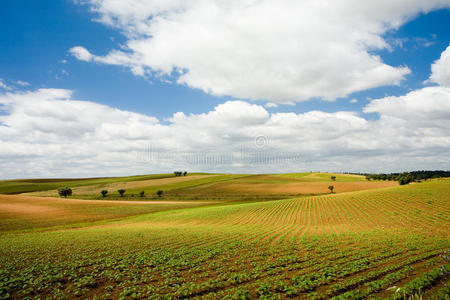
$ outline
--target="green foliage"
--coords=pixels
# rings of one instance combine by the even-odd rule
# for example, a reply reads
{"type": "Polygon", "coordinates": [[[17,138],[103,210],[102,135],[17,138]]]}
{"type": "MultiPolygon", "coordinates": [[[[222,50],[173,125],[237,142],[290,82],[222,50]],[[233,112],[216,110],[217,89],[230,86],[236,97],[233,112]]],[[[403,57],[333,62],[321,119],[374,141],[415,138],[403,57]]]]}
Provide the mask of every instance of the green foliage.
{"type": "MultiPolygon", "coordinates": [[[[406,252],[403,247],[410,237],[385,238],[383,234],[359,235],[346,235],[338,237],[306,238],[300,243],[280,245],[276,246],[264,241],[254,242],[245,241],[251,231],[217,231],[211,236],[211,228],[152,228],[146,223],[133,222],[100,230],[93,228],[80,229],[72,232],[54,231],[43,235],[38,233],[20,234],[20,241],[10,234],[0,241],[0,247],[5,255],[0,258],[0,297],[25,298],[38,295],[42,298],[60,298],[89,297],[110,294],[124,299],[137,298],[178,298],[251,299],[255,298],[276,299],[292,297],[317,299],[340,298],[364,299],[384,290],[411,274],[411,265],[436,256],[438,251],[447,242],[430,239],[416,240],[422,247],[421,252],[406,252]],[[46,253],[56,253],[52,257],[46,253]]],[[[422,292],[426,290],[429,283],[414,286],[415,291],[420,286],[422,292]]],[[[258,237],[256,231],[250,237],[258,237]]]]}
{"type": "Polygon", "coordinates": [[[145,191],[141,191],[139,194],[140,197],[144,197],[145,195],[145,191]]]}
{"type": "Polygon", "coordinates": [[[118,192],[119,193],[121,197],[123,197],[125,192],[125,189],[119,189],[118,192]]]}
{"type": "Polygon", "coordinates": [[[72,190],[68,187],[60,187],[59,189],[58,187],[58,192],[59,196],[66,198],[68,197],[66,196],[71,196],[72,194],[72,190]]]}
{"type": "Polygon", "coordinates": [[[404,185],[409,184],[409,183],[414,181],[415,180],[413,176],[410,174],[405,172],[397,176],[397,179],[400,185],[404,185]]]}
{"type": "Polygon", "coordinates": [[[384,174],[367,174],[365,177],[367,181],[374,180],[383,180],[398,181],[400,185],[405,185],[411,182],[420,182],[423,180],[450,177],[450,171],[440,171],[418,171],[398,173],[384,174]]]}
{"type": "Polygon", "coordinates": [[[450,271],[450,264],[446,264],[435,268],[428,272],[423,274],[419,277],[411,281],[407,284],[400,290],[400,294],[407,295],[413,295],[420,292],[425,290],[444,278],[448,278],[450,271]]]}
{"type": "Polygon", "coordinates": [[[156,195],[157,193],[158,197],[162,197],[163,193],[164,193],[163,190],[157,190],[156,195]]]}
{"type": "Polygon", "coordinates": [[[102,190],[101,193],[102,197],[106,197],[108,192],[107,190],[102,190]]]}
{"type": "Polygon", "coordinates": [[[330,189],[330,193],[333,193],[334,189],[334,187],[335,186],[331,185],[329,186],[328,187],[329,191],[330,189]]]}

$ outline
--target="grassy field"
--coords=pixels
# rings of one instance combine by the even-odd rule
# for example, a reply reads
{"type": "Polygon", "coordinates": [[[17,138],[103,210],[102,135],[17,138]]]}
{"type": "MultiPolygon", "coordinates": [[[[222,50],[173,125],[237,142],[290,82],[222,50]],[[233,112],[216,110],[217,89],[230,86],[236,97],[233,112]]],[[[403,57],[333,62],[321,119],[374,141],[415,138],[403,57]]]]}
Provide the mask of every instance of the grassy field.
{"type": "MultiPolygon", "coordinates": [[[[220,180],[224,178],[228,178],[228,176],[210,175],[192,175],[188,176],[176,177],[175,176],[164,178],[153,178],[135,181],[125,181],[105,182],[98,184],[93,184],[76,187],[71,188],[74,196],[86,198],[87,197],[96,197],[100,196],[100,192],[105,189],[109,191],[110,196],[119,195],[117,191],[119,189],[125,189],[130,194],[136,194],[143,190],[148,194],[154,194],[159,189],[169,190],[175,188],[180,188],[184,186],[189,186],[201,183],[220,180]]],[[[58,196],[58,190],[52,190],[30,193],[30,195],[39,196],[58,196]]]]}
{"type": "MultiPolygon", "coordinates": [[[[158,198],[155,194],[157,190],[163,190],[165,198],[171,200],[201,200],[210,201],[214,200],[227,201],[259,201],[279,199],[295,196],[326,194],[330,192],[328,187],[333,184],[335,193],[363,190],[393,186],[398,184],[393,181],[366,181],[363,176],[323,173],[298,173],[294,174],[272,175],[246,175],[224,174],[204,174],[175,177],[142,179],[133,181],[126,177],[126,181],[121,181],[115,177],[113,182],[104,182],[84,185],[80,186],[68,184],[73,189],[73,197],[84,199],[101,199],[101,190],[105,189],[109,191],[108,198],[119,199],[118,189],[126,189],[125,197],[120,199],[132,200],[143,190],[147,198],[153,199],[158,198]],[[336,181],[331,180],[330,176],[336,176],[336,181]]],[[[52,197],[59,196],[56,189],[28,193],[30,195],[52,197]]]]}
{"type": "Polygon", "coordinates": [[[362,182],[366,181],[364,176],[348,174],[332,173],[323,173],[314,172],[310,173],[294,173],[280,174],[276,176],[288,178],[294,178],[299,180],[303,182],[327,182],[331,181],[331,176],[337,177],[332,181],[338,182],[362,182]]]}
{"type": "Polygon", "coordinates": [[[11,180],[0,180],[0,194],[16,194],[20,193],[42,191],[55,190],[62,186],[66,186],[75,187],[93,185],[102,185],[117,182],[123,182],[147,180],[162,178],[174,177],[174,174],[154,174],[150,175],[144,175],[124,177],[87,178],[67,179],[33,179],[11,180]]]}
{"type": "Polygon", "coordinates": [[[287,176],[275,175],[257,175],[241,177],[223,182],[213,182],[208,184],[191,187],[176,191],[177,194],[190,195],[229,195],[233,196],[254,195],[277,196],[277,195],[288,196],[313,195],[329,193],[328,187],[333,184],[335,193],[354,191],[394,186],[398,183],[391,181],[363,181],[360,177],[348,180],[339,178],[335,181],[330,180],[330,174],[322,174],[328,177],[319,176],[315,174],[308,175],[300,178],[287,176]]]}
{"type": "Polygon", "coordinates": [[[106,200],[102,201],[67,199],[48,197],[40,197],[16,195],[0,195],[0,231],[31,229],[41,229],[46,227],[59,226],[81,226],[77,223],[86,223],[119,218],[128,216],[181,208],[195,207],[212,204],[210,202],[194,201],[153,201],[149,202],[143,201],[110,201],[106,200]]]}
{"type": "MultiPolygon", "coordinates": [[[[244,299],[248,298],[275,299],[288,297],[323,299],[402,298],[419,293],[426,298],[448,299],[450,266],[450,180],[433,180],[422,183],[325,195],[307,196],[272,201],[180,208],[129,217],[120,220],[89,224],[74,229],[58,227],[50,230],[29,232],[6,231],[0,234],[0,298],[63,298],[133,299],[137,298],[166,299],[202,298],[209,299],[244,299]]],[[[181,182],[180,190],[205,188],[217,184],[209,177],[194,180],[202,180],[202,184],[184,186],[188,181],[181,182]]],[[[14,226],[29,224],[29,220],[17,215],[14,226]]],[[[263,179],[249,176],[239,179],[258,182],[263,179]]],[[[222,183],[229,183],[240,178],[226,178],[222,183]]]]}

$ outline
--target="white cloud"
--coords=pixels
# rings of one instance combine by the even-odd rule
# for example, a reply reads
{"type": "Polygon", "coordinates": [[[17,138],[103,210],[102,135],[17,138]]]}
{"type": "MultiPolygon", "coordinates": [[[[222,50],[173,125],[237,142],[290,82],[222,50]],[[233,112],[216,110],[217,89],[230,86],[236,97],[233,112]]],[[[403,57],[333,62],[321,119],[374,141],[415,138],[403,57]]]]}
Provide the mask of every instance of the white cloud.
{"type": "Polygon", "coordinates": [[[17,84],[21,86],[29,86],[30,84],[28,82],[19,80],[15,82],[17,83],[15,84],[17,84]]]}
{"type": "Polygon", "coordinates": [[[356,99],[352,99],[348,102],[353,103],[358,103],[358,100],[356,99]]]}
{"type": "Polygon", "coordinates": [[[134,74],[142,76],[161,76],[168,77],[180,84],[200,89],[210,94],[257,100],[261,99],[276,103],[287,104],[316,97],[328,100],[346,96],[353,92],[381,86],[399,84],[410,71],[407,66],[392,66],[385,63],[372,51],[391,47],[382,37],[389,30],[394,30],[419,13],[450,6],[448,0],[383,0],[372,2],[351,0],[320,2],[312,0],[303,1],[289,0],[284,1],[268,0],[132,0],[127,1],[107,0],[89,0],[90,5],[98,14],[99,21],[119,29],[128,37],[127,43],[118,50],[113,50],[105,56],[97,56],[80,46],[70,49],[73,55],[82,60],[129,67],[134,74]]]}
{"type": "Polygon", "coordinates": [[[0,77],[0,88],[5,89],[3,90],[8,90],[8,91],[12,90],[12,88],[4,83],[2,79],[0,77]]]}
{"type": "Polygon", "coordinates": [[[91,61],[93,57],[93,55],[87,50],[83,47],[81,47],[77,46],[70,49],[69,52],[78,59],[84,61],[91,61]]]}
{"type": "Polygon", "coordinates": [[[450,87],[450,44],[446,49],[441,55],[439,59],[434,62],[431,67],[432,73],[430,77],[429,81],[436,83],[442,86],[446,86],[450,87]]]}
{"type": "Polygon", "coordinates": [[[119,51],[114,50],[110,52],[107,56],[98,56],[91,54],[85,47],[77,46],[70,49],[69,52],[78,59],[84,61],[90,61],[100,63],[115,65],[121,65],[129,67],[134,74],[140,76],[144,76],[145,72],[143,66],[139,63],[137,58],[133,58],[133,55],[129,54],[119,51]]]}
{"type": "Polygon", "coordinates": [[[270,108],[275,108],[279,106],[275,103],[269,102],[265,104],[265,107],[270,108]]]}
{"type": "Polygon", "coordinates": [[[386,97],[381,99],[373,100],[364,108],[364,112],[368,113],[375,112],[380,113],[383,118],[393,118],[405,121],[407,121],[409,125],[417,122],[431,122],[434,124],[438,124],[437,122],[450,123],[450,88],[444,87],[428,87],[413,91],[403,96],[398,97],[394,96],[386,97]]]}
{"type": "Polygon", "coordinates": [[[269,113],[263,106],[241,101],[228,101],[205,113],[195,114],[176,113],[164,123],[153,117],[117,109],[93,102],[74,100],[70,90],[47,89],[25,92],[16,91],[0,95],[0,163],[3,167],[2,177],[77,176],[98,176],[162,172],[169,172],[175,169],[236,172],[269,172],[317,170],[332,171],[397,171],[407,169],[446,169],[450,167],[449,155],[450,143],[450,87],[428,87],[400,97],[389,97],[373,100],[365,107],[364,112],[380,114],[379,120],[368,120],[354,112],[343,111],[332,113],[313,111],[302,113],[269,113]]]}

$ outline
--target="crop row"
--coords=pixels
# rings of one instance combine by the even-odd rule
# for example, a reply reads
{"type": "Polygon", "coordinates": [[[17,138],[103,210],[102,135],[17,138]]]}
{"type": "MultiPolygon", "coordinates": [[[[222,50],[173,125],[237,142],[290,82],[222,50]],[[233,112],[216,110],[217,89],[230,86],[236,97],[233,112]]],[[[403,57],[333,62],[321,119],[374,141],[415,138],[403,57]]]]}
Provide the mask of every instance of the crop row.
{"type": "MultiPolygon", "coordinates": [[[[21,297],[37,295],[47,295],[51,298],[78,296],[89,297],[95,294],[126,295],[161,297],[166,294],[181,298],[188,297],[209,297],[222,291],[231,291],[239,287],[242,294],[244,288],[252,295],[262,296],[272,294],[291,296],[320,291],[320,287],[329,286],[323,293],[332,296],[343,294],[382,275],[388,278],[401,278],[400,274],[407,275],[403,267],[423,259],[428,259],[437,254],[448,244],[431,239],[422,241],[406,238],[391,240],[376,236],[369,237],[352,235],[338,236],[326,238],[304,238],[301,243],[271,245],[262,241],[245,241],[245,236],[237,232],[230,237],[218,230],[215,234],[216,242],[207,238],[211,235],[204,229],[197,231],[192,229],[187,232],[179,230],[149,230],[142,226],[120,233],[101,229],[77,232],[77,243],[70,244],[65,235],[54,233],[41,234],[42,241],[30,237],[28,241],[29,251],[19,245],[2,246],[2,253],[0,277],[0,289],[3,296],[12,294],[21,297]],[[384,274],[369,273],[387,264],[398,268],[384,268],[384,274]],[[366,274],[364,279],[354,279],[361,273],[366,274]],[[417,246],[415,250],[409,249],[408,242],[417,246]],[[105,242],[115,242],[114,248],[110,248],[105,242]],[[57,252],[59,246],[65,246],[64,251],[57,252]],[[41,255],[36,255],[36,249],[40,249],[41,255]],[[338,283],[347,283],[338,288],[338,283]],[[410,255],[409,259],[401,258],[410,255]]],[[[376,291],[371,282],[370,294],[376,291]]]]}

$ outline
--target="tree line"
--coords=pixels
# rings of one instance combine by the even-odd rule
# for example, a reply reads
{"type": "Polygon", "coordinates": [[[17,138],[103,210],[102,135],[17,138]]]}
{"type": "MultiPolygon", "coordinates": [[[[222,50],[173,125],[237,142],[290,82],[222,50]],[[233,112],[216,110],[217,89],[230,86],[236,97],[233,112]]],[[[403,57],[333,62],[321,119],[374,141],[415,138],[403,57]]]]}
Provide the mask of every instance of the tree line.
{"type": "Polygon", "coordinates": [[[187,171],[181,172],[183,171],[175,171],[174,174],[176,176],[187,176],[187,171]]]}
{"type": "MultiPolygon", "coordinates": [[[[58,187],[58,192],[59,196],[66,198],[72,195],[72,189],[68,187],[60,187],[59,189],[58,187]]],[[[188,172],[186,171],[175,171],[173,172],[176,177],[179,176],[187,176],[188,172]]],[[[162,197],[163,193],[164,193],[163,190],[158,190],[155,194],[159,196],[157,197],[162,197]]],[[[121,197],[123,197],[125,193],[125,189],[119,189],[118,192],[119,193],[121,197]]],[[[101,193],[102,197],[106,197],[108,193],[108,190],[102,190],[101,193]]],[[[139,194],[140,198],[145,196],[145,191],[141,191],[139,194]]]]}
{"type": "MultiPolygon", "coordinates": [[[[58,189],[58,192],[59,196],[66,198],[72,195],[72,189],[68,187],[62,187],[58,189]]],[[[101,192],[100,193],[103,198],[107,197],[107,195],[109,191],[107,190],[101,190],[101,192]]],[[[126,190],[124,189],[120,189],[116,191],[120,194],[121,197],[124,197],[126,190]]],[[[158,197],[162,197],[164,192],[163,190],[158,190],[157,189],[156,194],[158,197]]],[[[145,191],[138,192],[140,197],[145,197],[145,191]]],[[[130,194],[133,196],[134,196],[134,194],[130,194]]]]}
{"type": "Polygon", "coordinates": [[[440,170],[432,171],[426,171],[417,171],[397,173],[393,173],[387,174],[383,173],[377,174],[365,174],[366,180],[370,181],[371,180],[383,180],[398,181],[400,185],[404,185],[413,182],[419,182],[430,179],[439,178],[450,177],[450,171],[444,171],[440,170]]]}

